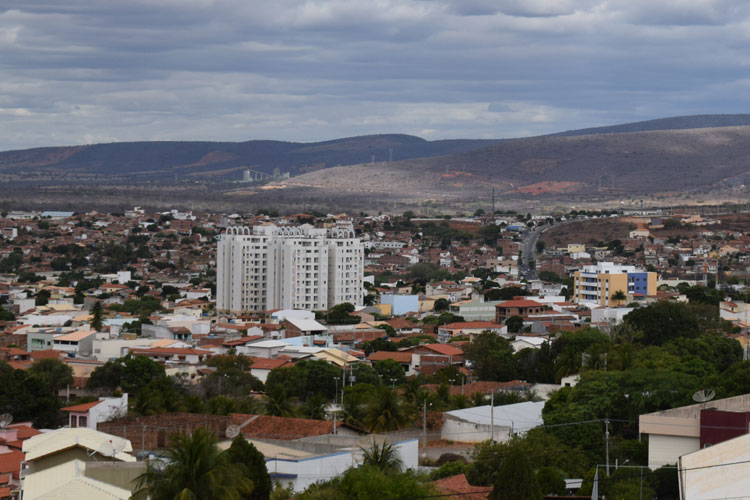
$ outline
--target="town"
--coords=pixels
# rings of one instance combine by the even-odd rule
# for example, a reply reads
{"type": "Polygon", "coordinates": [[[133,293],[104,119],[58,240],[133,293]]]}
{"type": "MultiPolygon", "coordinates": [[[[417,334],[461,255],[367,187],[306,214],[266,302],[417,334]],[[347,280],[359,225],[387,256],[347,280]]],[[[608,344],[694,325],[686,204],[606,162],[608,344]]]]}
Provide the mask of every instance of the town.
{"type": "Polygon", "coordinates": [[[3,211],[0,221],[0,499],[40,499],[90,495],[100,498],[174,498],[174,477],[195,465],[179,460],[185,447],[203,447],[205,473],[222,479],[216,489],[195,493],[197,498],[359,498],[357,490],[368,485],[400,494],[381,498],[696,498],[741,497],[750,471],[750,342],[750,215],[742,205],[709,207],[572,210],[535,214],[490,208],[465,215],[280,213],[274,210],[227,214],[133,208],[122,213],[3,211]]]}

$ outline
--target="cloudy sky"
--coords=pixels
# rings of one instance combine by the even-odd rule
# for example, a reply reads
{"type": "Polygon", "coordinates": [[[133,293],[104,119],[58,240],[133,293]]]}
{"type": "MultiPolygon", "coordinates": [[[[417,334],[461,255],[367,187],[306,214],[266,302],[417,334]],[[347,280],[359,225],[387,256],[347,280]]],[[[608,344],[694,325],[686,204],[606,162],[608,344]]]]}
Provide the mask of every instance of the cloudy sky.
{"type": "Polygon", "coordinates": [[[516,137],[685,114],[750,112],[750,3],[746,0],[161,0],[3,0],[0,4],[0,150],[40,146],[140,140],[229,140],[269,139],[311,141],[374,133],[409,133],[430,139],[516,137]]]}

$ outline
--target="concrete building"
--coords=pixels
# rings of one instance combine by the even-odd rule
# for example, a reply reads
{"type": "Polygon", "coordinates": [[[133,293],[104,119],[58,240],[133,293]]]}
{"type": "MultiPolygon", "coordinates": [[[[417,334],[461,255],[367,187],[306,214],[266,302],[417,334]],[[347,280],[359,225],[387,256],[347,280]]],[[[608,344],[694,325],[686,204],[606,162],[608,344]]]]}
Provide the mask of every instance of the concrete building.
{"type": "Polygon", "coordinates": [[[480,442],[491,439],[500,442],[509,441],[513,435],[525,432],[533,428],[543,424],[542,415],[543,402],[523,402],[514,404],[493,407],[489,405],[460,410],[449,411],[444,413],[444,422],[441,432],[441,439],[459,442],[480,442]]]}
{"type": "Polygon", "coordinates": [[[23,451],[26,455],[26,465],[22,473],[22,498],[26,500],[59,499],[71,498],[84,499],[89,498],[127,500],[132,495],[133,479],[144,471],[144,462],[138,463],[135,457],[129,454],[133,450],[130,441],[84,427],[74,428],[63,428],[35,436],[23,442],[23,451]]]}
{"type": "Polygon", "coordinates": [[[740,499],[747,498],[750,490],[750,433],[740,436],[709,447],[694,451],[679,457],[678,472],[680,495],[680,499],[699,500],[722,499],[740,499]]]}
{"type": "Polygon", "coordinates": [[[574,302],[590,302],[597,303],[601,306],[606,307],[617,305],[618,301],[612,298],[619,291],[625,293],[626,301],[632,299],[634,295],[653,296],[657,293],[657,277],[656,273],[639,270],[635,266],[619,265],[609,262],[601,262],[595,265],[585,266],[574,274],[573,297],[574,302]]]}
{"type": "Polygon", "coordinates": [[[242,226],[229,227],[219,240],[217,255],[217,310],[258,312],[279,309],[323,310],[344,302],[361,305],[364,273],[364,255],[362,242],[354,236],[352,226],[337,226],[330,228],[316,228],[307,224],[296,227],[281,227],[271,224],[250,228],[242,226]]]}
{"type": "Polygon", "coordinates": [[[501,301],[484,301],[480,298],[470,300],[460,301],[450,304],[449,311],[453,314],[463,317],[465,321],[469,322],[478,321],[493,321],[495,318],[495,306],[501,301]]]}
{"type": "Polygon", "coordinates": [[[648,466],[654,468],[677,463],[679,457],[708,446],[712,446],[729,439],[748,432],[750,421],[750,394],[723,399],[640,415],[639,420],[639,433],[648,435],[648,466]]]}
{"type": "Polygon", "coordinates": [[[380,300],[382,305],[391,305],[391,315],[397,316],[409,313],[417,313],[419,310],[419,299],[417,295],[382,294],[380,300]]]}

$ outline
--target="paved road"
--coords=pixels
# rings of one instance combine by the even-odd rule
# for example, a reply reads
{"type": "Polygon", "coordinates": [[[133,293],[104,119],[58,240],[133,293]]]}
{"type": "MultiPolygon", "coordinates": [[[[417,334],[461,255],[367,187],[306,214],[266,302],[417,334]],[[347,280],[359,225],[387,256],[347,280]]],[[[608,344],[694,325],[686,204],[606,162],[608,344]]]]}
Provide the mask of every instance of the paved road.
{"type": "Polygon", "coordinates": [[[552,226],[548,224],[543,225],[537,226],[525,233],[522,242],[522,256],[521,269],[519,270],[521,278],[532,279],[536,279],[536,270],[529,265],[531,260],[536,260],[536,244],[542,232],[552,226]]]}

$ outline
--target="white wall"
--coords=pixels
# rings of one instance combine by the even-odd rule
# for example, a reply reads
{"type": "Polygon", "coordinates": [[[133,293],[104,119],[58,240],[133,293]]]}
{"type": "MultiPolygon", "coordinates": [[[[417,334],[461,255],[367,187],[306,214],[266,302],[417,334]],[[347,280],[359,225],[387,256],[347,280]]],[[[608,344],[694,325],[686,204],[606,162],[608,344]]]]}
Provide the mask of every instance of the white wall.
{"type": "Polygon", "coordinates": [[[722,499],[734,499],[747,498],[750,491],[750,435],[744,435],[686,455],[681,457],[679,479],[682,499],[697,500],[722,499]]]}
{"type": "Polygon", "coordinates": [[[648,446],[648,466],[652,468],[657,468],[663,465],[675,464],[680,456],[687,454],[700,449],[700,437],[673,436],[650,434],[648,446]]]}
{"type": "MultiPolygon", "coordinates": [[[[491,426],[487,425],[477,424],[455,419],[446,418],[441,431],[441,439],[459,442],[476,443],[491,439],[491,426]]],[[[511,431],[510,427],[496,425],[494,428],[494,441],[503,442],[510,440],[511,431]]]]}

